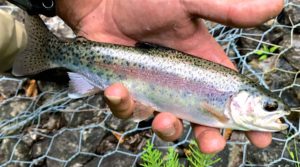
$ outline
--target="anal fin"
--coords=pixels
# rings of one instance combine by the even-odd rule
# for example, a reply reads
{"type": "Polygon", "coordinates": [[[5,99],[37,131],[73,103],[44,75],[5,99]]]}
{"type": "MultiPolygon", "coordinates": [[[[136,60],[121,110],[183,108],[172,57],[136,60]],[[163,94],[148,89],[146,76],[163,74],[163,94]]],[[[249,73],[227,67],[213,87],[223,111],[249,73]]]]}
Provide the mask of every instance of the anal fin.
{"type": "Polygon", "coordinates": [[[84,76],[80,74],[71,72],[68,72],[68,75],[70,79],[69,84],[69,91],[68,96],[73,99],[76,99],[88,96],[93,95],[99,92],[100,92],[101,89],[98,87],[92,82],[84,76]]]}

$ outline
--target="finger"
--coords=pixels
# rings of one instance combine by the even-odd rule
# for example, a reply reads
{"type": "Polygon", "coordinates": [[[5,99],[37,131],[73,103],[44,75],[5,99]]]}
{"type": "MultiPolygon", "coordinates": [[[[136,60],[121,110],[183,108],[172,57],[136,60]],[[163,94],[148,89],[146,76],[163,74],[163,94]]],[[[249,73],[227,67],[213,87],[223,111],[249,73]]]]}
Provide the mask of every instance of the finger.
{"type": "Polygon", "coordinates": [[[257,0],[250,0],[246,1],[234,0],[216,0],[212,1],[204,0],[184,0],[183,3],[188,13],[192,15],[196,15],[200,17],[228,25],[240,27],[245,27],[254,26],[262,23],[279,14],[282,9],[284,4],[284,0],[263,0],[265,1],[257,0]]]}
{"type": "Polygon", "coordinates": [[[194,133],[194,135],[197,140],[199,147],[199,148],[203,153],[210,154],[219,152],[224,149],[225,145],[226,147],[226,142],[222,135],[220,134],[219,129],[215,128],[198,125],[193,125],[194,133]]]}
{"type": "Polygon", "coordinates": [[[272,140],[272,134],[268,132],[262,132],[252,131],[248,131],[250,132],[246,132],[246,136],[248,137],[249,141],[257,147],[260,148],[264,148],[270,145],[272,140]]]}
{"type": "Polygon", "coordinates": [[[177,139],[182,135],[183,131],[183,126],[182,122],[178,119],[172,114],[167,112],[163,112],[158,114],[157,115],[154,119],[152,123],[152,128],[157,135],[162,139],[166,141],[173,141],[177,139]]]}
{"type": "Polygon", "coordinates": [[[116,117],[123,118],[129,118],[132,114],[134,107],[134,102],[130,95],[128,91],[122,84],[118,83],[116,83],[107,88],[104,92],[104,95],[106,102],[113,113],[116,117]]]}

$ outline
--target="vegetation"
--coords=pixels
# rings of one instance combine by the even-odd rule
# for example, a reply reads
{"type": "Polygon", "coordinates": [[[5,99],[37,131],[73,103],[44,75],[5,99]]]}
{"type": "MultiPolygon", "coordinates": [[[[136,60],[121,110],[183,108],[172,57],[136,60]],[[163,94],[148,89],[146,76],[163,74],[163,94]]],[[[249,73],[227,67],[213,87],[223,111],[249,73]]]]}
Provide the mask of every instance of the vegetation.
{"type": "Polygon", "coordinates": [[[187,159],[191,165],[191,166],[196,167],[203,167],[210,166],[216,163],[222,159],[220,158],[215,159],[215,155],[211,154],[205,154],[201,152],[198,148],[196,141],[192,140],[189,146],[190,151],[191,151],[190,155],[187,155],[187,159]]]}
{"type": "Polygon", "coordinates": [[[291,159],[297,162],[295,165],[295,167],[300,167],[300,164],[299,157],[297,144],[295,139],[291,140],[293,141],[293,148],[292,150],[290,145],[287,146],[287,150],[291,159]]]}
{"type": "MultiPolygon", "coordinates": [[[[183,165],[184,164],[180,164],[178,156],[178,154],[173,147],[169,147],[167,154],[162,159],[162,152],[157,149],[153,149],[153,143],[152,145],[148,139],[146,146],[144,148],[144,152],[141,157],[143,162],[141,165],[144,167],[182,167],[183,165]]],[[[198,148],[197,144],[193,139],[189,145],[189,147],[185,151],[186,156],[189,163],[189,166],[194,167],[203,167],[210,166],[216,163],[221,159],[219,158],[215,159],[215,155],[211,155],[202,153],[198,148]]]]}
{"type": "Polygon", "coordinates": [[[261,61],[263,61],[269,57],[267,56],[269,56],[276,51],[279,47],[278,45],[273,45],[273,46],[269,48],[267,45],[263,44],[262,48],[255,52],[255,55],[256,53],[259,57],[258,60],[261,61]]]}
{"type": "Polygon", "coordinates": [[[161,159],[162,154],[158,149],[154,149],[153,147],[153,143],[152,145],[149,140],[148,140],[145,147],[144,146],[144,151],[145,151],[142,155],[141,157],[143,161],[143,164],[141,164],[142,166],[147,167],[157,167],[162,166],[163,162],[162,157],[161,159]]]}

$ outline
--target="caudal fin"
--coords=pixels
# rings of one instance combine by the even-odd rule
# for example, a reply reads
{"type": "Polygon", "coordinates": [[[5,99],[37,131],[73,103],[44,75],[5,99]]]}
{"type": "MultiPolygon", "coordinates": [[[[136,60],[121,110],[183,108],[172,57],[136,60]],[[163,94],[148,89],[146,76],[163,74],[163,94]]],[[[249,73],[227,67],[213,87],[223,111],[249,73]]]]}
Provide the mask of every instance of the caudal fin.
{"type": "Polygon", "coordinates": [[[24,50],[22,51],[17,55],[13,65],[13,69],[12,73],[16,76],[32,75],[43,71],[52,68],[49,60],[49,56],[47,56],[47,47],[49,44],[50,40],[56,40],[56,36],[55,36],[49,31],[44,23],[39,17],[40,16],[32,16],[26,15],[25,18],[25,25],[27,36],[27,44],[24,50]]]}

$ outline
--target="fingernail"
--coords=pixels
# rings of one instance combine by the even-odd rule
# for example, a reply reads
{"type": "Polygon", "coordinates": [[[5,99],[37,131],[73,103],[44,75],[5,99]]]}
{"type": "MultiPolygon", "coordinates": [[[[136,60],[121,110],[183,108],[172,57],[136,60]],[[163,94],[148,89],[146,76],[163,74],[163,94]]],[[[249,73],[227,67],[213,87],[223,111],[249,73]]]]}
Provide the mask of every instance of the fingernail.
{"type": "Polygon", "coordinates": [[[163,129],[163,130],[158,132],[161,136],[168,137],[175,135],[176,131],[175,127],[171,125],[172,126],[168,126],[163,129]]]}
{"type": "Polygon", "coordinates": [[[121,103],[121,97],[115,96],[106,96],[110,103],[114,105],[117,105],[121,103]]]}

